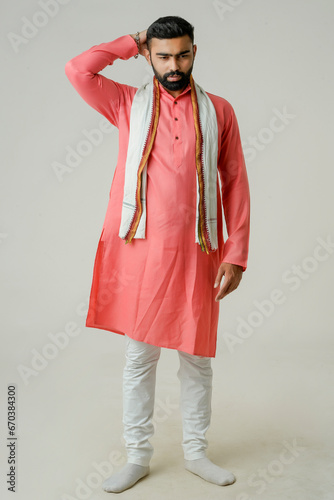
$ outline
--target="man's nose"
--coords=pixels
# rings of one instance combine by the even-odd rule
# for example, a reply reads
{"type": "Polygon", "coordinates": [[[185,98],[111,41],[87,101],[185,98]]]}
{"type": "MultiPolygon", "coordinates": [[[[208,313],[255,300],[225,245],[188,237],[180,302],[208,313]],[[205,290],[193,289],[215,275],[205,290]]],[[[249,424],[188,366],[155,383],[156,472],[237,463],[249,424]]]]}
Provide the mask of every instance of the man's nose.
{"type": "Polygon", "coordinates": [[[179,70],[179,66],[178,61],[176,58],[172,57],[170,59],[170,71],[174,71],[179,70]]]}

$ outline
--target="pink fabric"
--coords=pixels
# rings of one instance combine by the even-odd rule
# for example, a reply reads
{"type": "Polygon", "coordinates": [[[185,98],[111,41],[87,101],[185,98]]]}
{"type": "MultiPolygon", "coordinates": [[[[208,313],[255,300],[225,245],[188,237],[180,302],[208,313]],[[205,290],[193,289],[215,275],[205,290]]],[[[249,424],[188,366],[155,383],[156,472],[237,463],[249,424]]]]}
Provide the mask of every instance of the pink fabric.
{"type": "Polygon", "coordinates": [[[66,63],[65,71],[72,84],[85,101],[119,128],[119,154],[110,193],[110,198],[96,256],[86,326],[103,329],[128,336],[136,340],[162,347],[172,348],[192,354],[214,357],[216,349],[219,303],[214,300],[218,290],[213,285],[219,265],[223,261],[240,265],[245,271],[247,263],[249,234],[249,188],[237,121],[232,107],[225,99],[208,93],[216,109],[219,134],[218,167],[217,174],[222,184],[222,197],[217,183],[218,217],[218,250],[209,254],[204,253],[195,241],[196,193],[195,134],[189,85],[175,100],[161,85],[161,108],[156,138],[147,168],[147,216],[146,239],[134,239],[127,245],[118,235],[121,217],[126,156],[128,143],[131,103],[137,88],[115,82],[97,73],[117,59],[125,60],[137,54],[137,44],[129,34],[112,41],[95,46],[66,63]],[[222,223],[222,202],[229,239],[224,243],[222,223]]]}

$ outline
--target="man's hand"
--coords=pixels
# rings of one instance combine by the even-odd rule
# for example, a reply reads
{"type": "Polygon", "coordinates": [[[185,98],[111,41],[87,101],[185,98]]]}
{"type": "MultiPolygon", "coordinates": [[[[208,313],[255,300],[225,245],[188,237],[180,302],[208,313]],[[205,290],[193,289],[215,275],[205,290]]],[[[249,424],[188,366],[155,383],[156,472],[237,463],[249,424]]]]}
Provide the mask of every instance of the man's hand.
{"type": "MultiPolygon", "coordinates": [[[[146,37],[147,29],[142,31],[139,34],[139,54],[143,56],[145,56],[145,52],[143,51],[148,50],[148,49],[146,41],[146,37]]],[[[136,34],[131,34],[130,36],[135,39],[136,34]]]]}
{"type": "Polygon", "coordinates": [[[220,286],[219,285],[223,276],[224,276],[224,282],[220,290],[215,298],[215,302],[220,300],[233,291],[237,288],[242,278],[243,271],[241,266],[233,264],[223,262],[220,266],[216,277],[214,287],[220,286]]]}

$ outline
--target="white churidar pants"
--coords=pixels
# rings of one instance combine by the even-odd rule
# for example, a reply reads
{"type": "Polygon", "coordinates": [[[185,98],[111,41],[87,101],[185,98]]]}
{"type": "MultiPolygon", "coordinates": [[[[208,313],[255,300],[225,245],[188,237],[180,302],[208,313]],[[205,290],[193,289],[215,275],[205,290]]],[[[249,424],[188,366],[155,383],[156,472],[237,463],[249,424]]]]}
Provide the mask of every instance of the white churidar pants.
{"type": "MultiPolygon", "coordinates": [[[[154,432],[154,426],[152,421],[154,410],[156,375],[156,370],[161,348],[142,342],[137,341],[125,336],[126,342],[126,360],[123,377],[123,415],[124,437],[128,458],[128,462],[144,466],[148,466],[153,454],[153,447],[149,441],[154,432]]],[[[182,445],[185,459],[192,460],[205,457],[208,444],[205,435],[210,425],[211,413],[212,377],[211,358],[193,355],[178,350],[180,367],[177,373],[181,386],[180,405],[182,415],[183,433],[182,445]]]]}

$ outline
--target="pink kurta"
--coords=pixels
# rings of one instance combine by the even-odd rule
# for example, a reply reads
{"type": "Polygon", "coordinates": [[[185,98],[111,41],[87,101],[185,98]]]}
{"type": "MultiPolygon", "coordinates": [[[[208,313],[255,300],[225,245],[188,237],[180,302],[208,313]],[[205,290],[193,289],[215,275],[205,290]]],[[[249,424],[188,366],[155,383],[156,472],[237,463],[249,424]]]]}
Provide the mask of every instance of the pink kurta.
{"type": "Polygon", "coordinates": [[[153,345],[180,350],[192,354],[215,357],[216,348],[219,302],[214,301],[219,288],[214,288],[214,281],[221,261],[240,265],[245,271],[247,263],[249,232],[249,188],[237,121],[232,107],[225,99],[209,94],[217,113],[219,140],[217,180],[218,226],[218,250],[207,255],[195,241],[196,195],[195,132],[189,85],[176,99],[160,85],[160,117],[155,141],[147,167],[147,202],[146,239],[134,239],[128,244],[118,236],[121,218],[126,157],[128,144],[131,104],[137,88],[117,83],[97,73],[118,58],[126,60],[137,53],[136,43],[129,34],[110,42],[95,46],[66,63],[66,73],[72,84],[87,103],[101,113],[119,129],[119,154],[110,193],[110,198],[96,256],[86,326],[112,331],[153,345]],[[222,223],[222,200],[229,239],[224,243],[222,223]],[[218,174],[223,187],[221,199],[218,174]]]}

